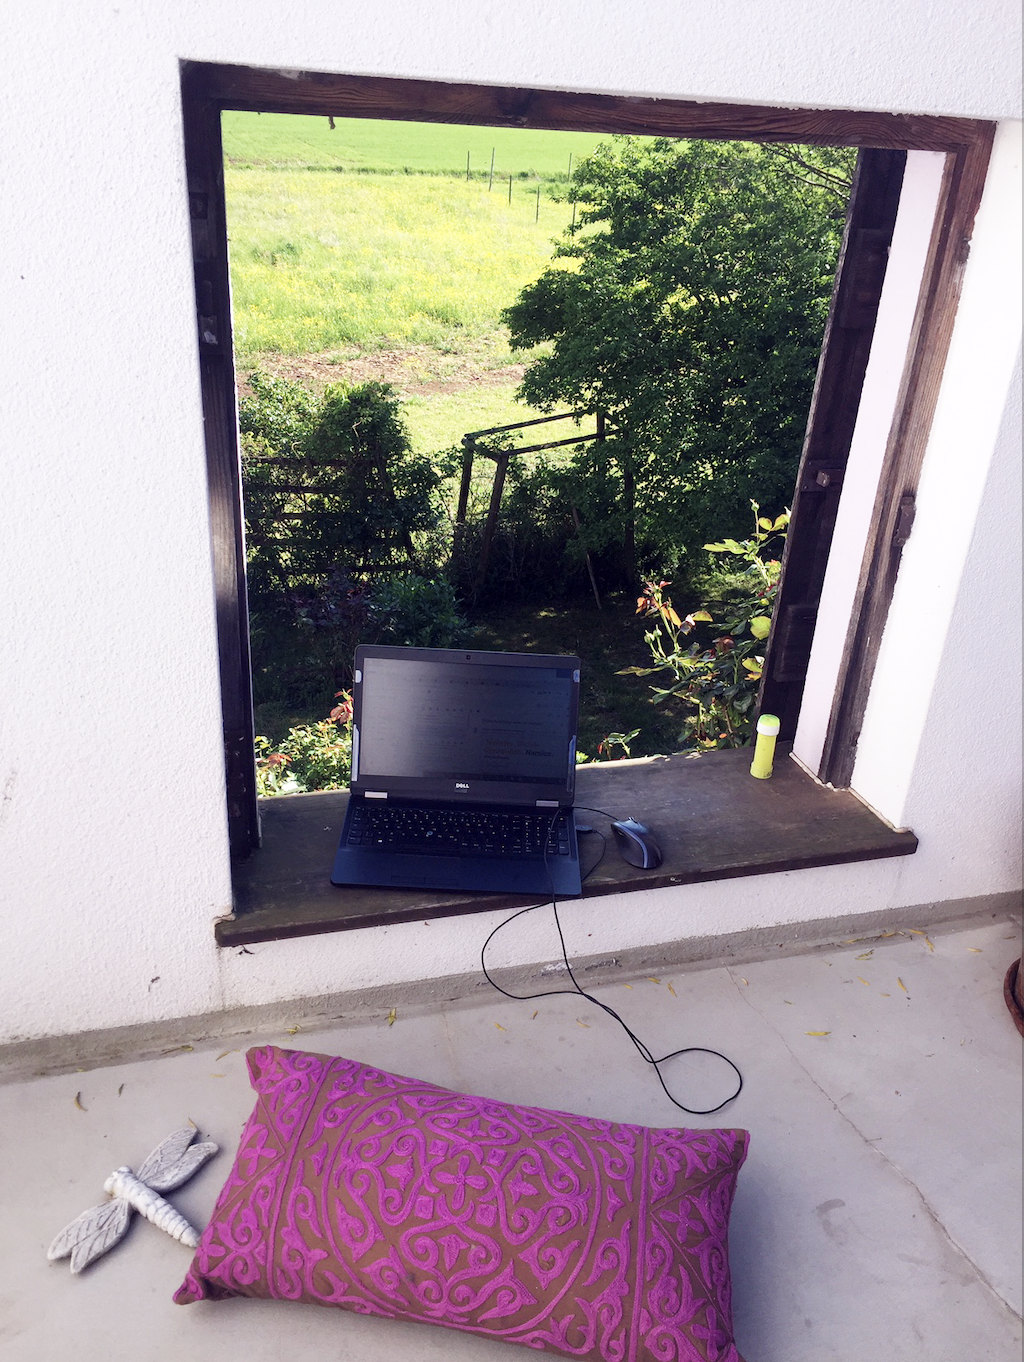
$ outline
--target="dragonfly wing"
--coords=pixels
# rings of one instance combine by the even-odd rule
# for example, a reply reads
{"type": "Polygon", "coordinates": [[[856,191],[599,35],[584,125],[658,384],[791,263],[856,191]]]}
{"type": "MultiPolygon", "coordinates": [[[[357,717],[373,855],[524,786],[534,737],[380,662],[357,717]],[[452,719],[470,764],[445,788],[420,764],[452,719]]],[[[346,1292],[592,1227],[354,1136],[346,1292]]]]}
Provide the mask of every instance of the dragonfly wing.
{"type": "Polygon", "coordinates": [[[167,1182],[166,1178],[172,1174],[198,1132],[196,1127],[190,1125],[175,1131],[160,1143],[150,1154],[137,1171],[138,1178],[155,1189],[159,1190],[176,1184],[167,1182]]]}
{"type": "Polygon", "coordinates": [[[48,1259],[52,1261],[71,1255],[71,1272],[77,1273],[119,1241],[127,1230],[131,1215],[131,1206],[124,1198],[115,1199],[89,1209],[69,1224],[54,1240],[47,1252],[48,1259]]]}
{"type": "Polygon", "coordinates": [[[197,1131],[192,1127],[186,1127],[169,1136],[145,1161],[138,1171],[137,1177],[155,1191],[161,1192],[178,1187],[194,1174],[200,1166],[217,1152],[219,1147],[213,1142],[190,1145],[197,1131]]]}
{"type": "Polygon", "coordinates": [[[219,1146],[212,1142],[204,1142],[190,1147],[174,1165],[144,1180],[154,1190],[160,1192],[174,1189],[186,1181],[210,1158],[219,1151],[219,1146]]]}

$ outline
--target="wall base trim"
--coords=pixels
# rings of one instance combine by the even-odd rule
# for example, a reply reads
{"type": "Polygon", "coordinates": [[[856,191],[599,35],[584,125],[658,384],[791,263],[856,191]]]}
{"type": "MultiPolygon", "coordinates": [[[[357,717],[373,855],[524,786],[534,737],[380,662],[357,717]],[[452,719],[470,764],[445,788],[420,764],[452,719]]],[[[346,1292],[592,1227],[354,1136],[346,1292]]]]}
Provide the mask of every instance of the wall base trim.
{"type": "MultiPolygon", "coordinates": [[[[479,971],[223,1011],[138,1025],[29,1039],[0,1045],[0,1084],[158,1057],[187,1043],[194,1051],[221,1046],[228,1041],[257,1042],[270,1033],[297,1026],[305,1041],[305,1033],[347,1022],[360,1023],[385,1017],[390,1008],[398,1007],[406,1017],[446,1008],[469,1006],[497,996],[479,971]]],[[[886,909],[690,938],[623,950],[614,956],[576,957],[573,971],[590,986],[661,973],[747,964],[781,956],[827,951],[855,939],[872,939],[911,928],[937,935],[973,922],[1019,918],[1022,904],[1018,890],[983,896],[886,909]]],[[[566,970],[559,960],[503,969],[500,982],[514,991],[525,992],[551,987],[566,970]]]]}

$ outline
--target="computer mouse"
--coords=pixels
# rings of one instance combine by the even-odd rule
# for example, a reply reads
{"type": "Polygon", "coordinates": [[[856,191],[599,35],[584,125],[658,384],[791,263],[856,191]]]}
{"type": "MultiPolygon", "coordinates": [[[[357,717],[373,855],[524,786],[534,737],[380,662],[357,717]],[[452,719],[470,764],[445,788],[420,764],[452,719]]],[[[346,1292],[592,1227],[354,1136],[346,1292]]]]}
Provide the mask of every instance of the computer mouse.
{"type": "Polygon", "coordinates": [[[632,818],[618,821],[613,821],[611,825],[618,851],[625,861],[640,868],[655,868],[662,863],[662,853],[650,829],[644,824],[632,818]]]}

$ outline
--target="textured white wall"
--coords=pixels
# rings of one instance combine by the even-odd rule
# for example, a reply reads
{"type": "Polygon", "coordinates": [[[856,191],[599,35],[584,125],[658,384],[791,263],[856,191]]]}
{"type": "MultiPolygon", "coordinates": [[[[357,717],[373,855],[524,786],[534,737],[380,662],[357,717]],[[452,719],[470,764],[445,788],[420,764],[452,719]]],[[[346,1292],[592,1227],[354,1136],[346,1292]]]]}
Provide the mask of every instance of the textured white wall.
{"type": "MultiPolygon", "coordinates": [[[[39,0],[3,11],[5,75],[0,87],[3,374],[0,392],[5,510],[0,559],[4,585],[0,654],[0,1041],[133,1023],[474,968],[476,943],[488,921],[458,921],[275,944],[246,957],[213,949],[211,920],[230,905],[203,452],[178,96],[179,58],[773,104],[870,108],[1002,118],[1019,116],[1017,5],[870,1],[858,6],[743,0],[666,5],[657,0],[523,0],[518,4],[381,0],[371,8],[344,0],[141,0],[132,4],[39,0]]],[[[864,908],[914,901],[922,885],[940,883],[949,852],[927,833],[948,826],[926,800],[918,805],[925,842],[914,860],[576,905],[569,920],[592,950],[847,910],[854,893],[864,908]]],[[[1004,884],[1004,868],[963,878],[980,892],[1004,884]]],[[[551,945],[539,939],[521,944],[522,959],[549,957],[551,945]]],[[[981,759],[965,754],[976,788],[985,791],[981,759]]],[[[961,830],[955,851],[971,858],[969,834],[961,830]]],[[[1007,529],[1005,508],[994,507],[1000,535],[1007,529]]]]}

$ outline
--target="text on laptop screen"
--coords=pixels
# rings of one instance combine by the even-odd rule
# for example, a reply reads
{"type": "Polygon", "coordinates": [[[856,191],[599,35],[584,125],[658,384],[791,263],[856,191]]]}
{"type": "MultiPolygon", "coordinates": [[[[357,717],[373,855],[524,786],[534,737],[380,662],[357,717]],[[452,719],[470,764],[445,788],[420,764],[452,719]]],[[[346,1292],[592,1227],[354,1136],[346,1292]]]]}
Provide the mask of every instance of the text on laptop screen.
{"type": "Polygon", "coordinates": [[[567,762],[571,770],[573,672],[567,667],[514,667],[485,664],[463,667],[432,659],[396,661],[368,656],[363,662],[364,680],[359,747],[359,771],[362,779],[411,777],[454,781],[565,782],[567,762]]]}

